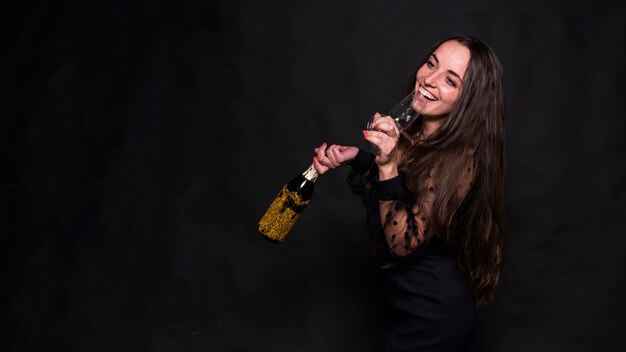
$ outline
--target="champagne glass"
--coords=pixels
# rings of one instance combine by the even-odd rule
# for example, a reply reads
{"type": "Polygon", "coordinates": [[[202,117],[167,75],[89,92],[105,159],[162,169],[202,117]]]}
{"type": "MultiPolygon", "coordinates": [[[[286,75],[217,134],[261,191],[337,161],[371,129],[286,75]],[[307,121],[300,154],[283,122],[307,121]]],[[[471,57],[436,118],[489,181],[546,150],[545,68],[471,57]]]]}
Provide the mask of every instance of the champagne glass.
{"type": "MultiPolygon", "coordinates": [[[[389,111],[387,115],[391,117],[395,122],[400,133],[407,129],[417,118],[424,107],[424,103],[417,99],[415,99],[415,95],[416,91],[413,91],[406,96],[389,111]]],[[[380,154],[380,151],[376,145],[369,143],[371,151],[376,155],[380,154]]],[[[367,122],[367,130],[376,130],[373,128],[374,116],[367,122]]]]}

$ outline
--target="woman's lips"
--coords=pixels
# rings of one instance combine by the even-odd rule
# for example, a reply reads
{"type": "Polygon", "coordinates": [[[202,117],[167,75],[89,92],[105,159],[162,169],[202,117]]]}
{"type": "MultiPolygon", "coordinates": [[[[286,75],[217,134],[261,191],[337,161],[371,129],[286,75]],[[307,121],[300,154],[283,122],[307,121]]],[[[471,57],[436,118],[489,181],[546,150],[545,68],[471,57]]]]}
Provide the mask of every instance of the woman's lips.
{"type": "Polygon", "coordinates": [[[419,95],[423,98],[429,101],[435,101],[437,100],[435,96],[427,90],[424,88],[420,86],[417,90],[418,95],[419,95]]]}

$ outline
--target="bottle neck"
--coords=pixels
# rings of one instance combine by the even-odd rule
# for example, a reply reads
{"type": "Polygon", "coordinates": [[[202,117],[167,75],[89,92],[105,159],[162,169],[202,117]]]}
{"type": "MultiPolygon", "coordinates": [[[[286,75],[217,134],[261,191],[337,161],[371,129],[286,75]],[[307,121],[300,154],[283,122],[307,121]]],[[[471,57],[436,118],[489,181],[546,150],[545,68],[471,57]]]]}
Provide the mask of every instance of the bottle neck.
{"type": "Polygon", "coordinates": [[[312,182],[315,182],[319,176],[313,164],[309,165],[311,166],[301,175],[304,177],[308,180],[312,182]]]}

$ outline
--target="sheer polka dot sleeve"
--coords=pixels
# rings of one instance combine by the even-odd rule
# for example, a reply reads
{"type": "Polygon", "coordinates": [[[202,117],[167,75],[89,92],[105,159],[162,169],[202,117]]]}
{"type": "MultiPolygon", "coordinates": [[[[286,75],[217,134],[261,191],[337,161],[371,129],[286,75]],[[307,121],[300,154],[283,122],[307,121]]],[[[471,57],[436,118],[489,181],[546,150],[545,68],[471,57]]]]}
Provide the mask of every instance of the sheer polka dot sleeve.
{"type": "Polygon", "coordinates": [[[428,180],[423,190],[424,191],[420,204],[406,203],[406,199],[388,200],[380,200],[381,221],[384,233],[389,249],[390,254],[394,256],[405,256],[417,249],[420,244],[430,235],[428,225],[435,190],[432,180],[428,180]]]}
{"type": "MultiPolygon", "coordinates": [[[[433,170],[422,186],[418,197],[393,197],[391,193],[379,192],[383,194],[390,194],[379,198],[380,216],[383,232],[389,249],[389,253],[393,256],[406,256],[414,251],[425,241],[431,238],[433,234],[429,225],[434,201],[437,194],[436,170],[433,170]]],[[[474,176],[473,167],[473,159],[468,161],[459,180],[458,193],[459,199],[464,199],[471,187],[474,176]]]]}

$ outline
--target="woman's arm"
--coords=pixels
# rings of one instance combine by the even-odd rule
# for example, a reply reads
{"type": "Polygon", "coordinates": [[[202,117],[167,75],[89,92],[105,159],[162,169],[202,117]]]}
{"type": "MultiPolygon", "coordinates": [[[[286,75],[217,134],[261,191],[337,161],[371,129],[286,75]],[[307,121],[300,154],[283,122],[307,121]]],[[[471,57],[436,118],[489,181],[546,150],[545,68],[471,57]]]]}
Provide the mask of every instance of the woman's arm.
{"type": "Polygon", "coordinates": [[[394,256],[406,256],[418,248],[421,243],[431,235],[428,225],[431,213],[432,205],[434,198],[434,190],[432,182],[427,183],[427,187],[432,190],[422,190],[421,194],[417,197],[409,195],[407,191],[402,184],[400,175],[396,177],[385,181],[379,182],[375,185],[377,194],[379,199],[379,207],[381,224],[389,250],[390,254],[394,256]]]}
{"type": "MultiPolygon", "coordinates": [[[[379,181],[375,186],[379,201],[381,225],[388,245],[390,254],[394,256],[405,256],[413,252],[423,243],[431,238],[433,234],[429,225],[431,220],[432,208],[437,192],[437,170],[431,170],[430,176],[426,180],[421,188],[417,197],[411,197],[403,186],[400,176],[384,181],[379,181]]],[[[462,171],[459,182],[457,195],[461,201],[467,196],[474,178],[473,158],[469,157],[462,171]]]]}

